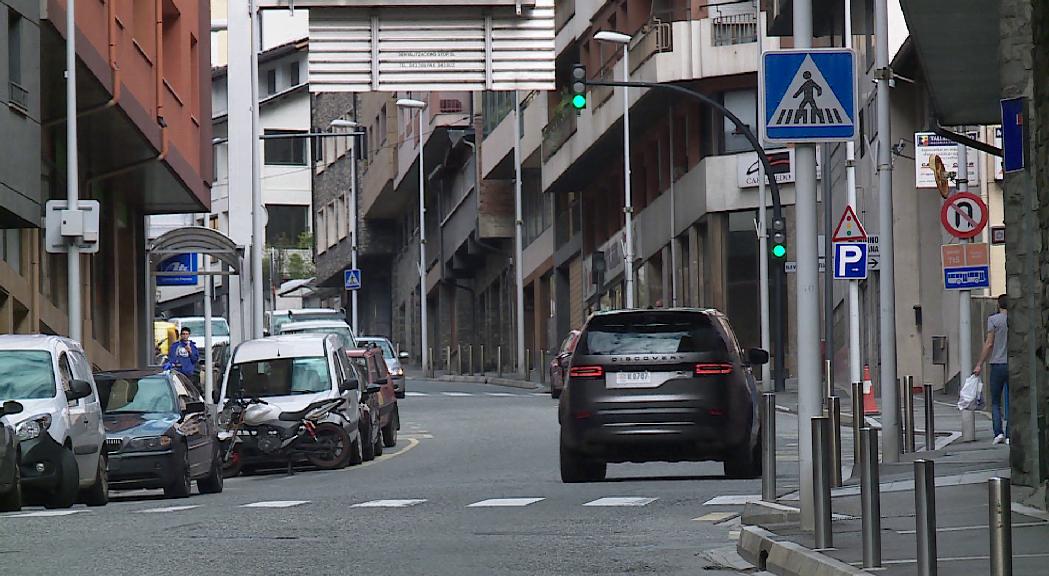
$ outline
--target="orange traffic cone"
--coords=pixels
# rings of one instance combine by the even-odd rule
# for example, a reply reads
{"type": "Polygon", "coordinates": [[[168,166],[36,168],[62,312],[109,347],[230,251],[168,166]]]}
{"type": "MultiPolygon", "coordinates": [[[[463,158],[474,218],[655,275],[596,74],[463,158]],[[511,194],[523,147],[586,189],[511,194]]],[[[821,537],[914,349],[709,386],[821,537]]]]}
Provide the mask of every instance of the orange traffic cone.
{"type": "Polygon", "coordinates": [[[881,414],[875,397],[873,384],[870,370],[868,365],[864,365],[863,372],[863,403],[865,415],[874,415],[881,414]]]}

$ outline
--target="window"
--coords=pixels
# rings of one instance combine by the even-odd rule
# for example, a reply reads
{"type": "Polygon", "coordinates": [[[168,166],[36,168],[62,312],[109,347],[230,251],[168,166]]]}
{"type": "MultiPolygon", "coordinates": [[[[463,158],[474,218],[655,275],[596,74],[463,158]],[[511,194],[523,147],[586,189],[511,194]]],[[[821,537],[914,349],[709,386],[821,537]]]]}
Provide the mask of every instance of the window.
{"type": "Polygon", "coordinates": [[[326,250],[327,246],[327,216],[325,207],[321,207],[317,213],[316,231],[315,235],[316,241],[316,253],[319,254],[326,250]]]}
{"type": "Polygon", "coordinates": [[[163,0],[162,27],[162,53],[165,79],[168,83],[180,97],[186,96],[180,92],[185,91],[185,66],[186,56],[183,52],[183,45],[181,31],[180,12],[171,0],[163,0]]]}
{"type": "Polygon", "coordinates": [[[334,245],[338,242],[337,231],[337,224],[338,216],[336,212],[335,201],[329,203],[327,209],[329,215],[327,221],[327,246],[329,247],[334,245]]]}
{"type": "Polygon", "coordinates": [[[20,85],[22,83],[21,62],[21,33],[22,19],[20,15],[13,11],[8,11],[8,64],[9,78],[10,82],[20,85]]]}
{"type": "Polygon", "coordinates": [[[388,125],[387,114],[387,106],[385,103],[382,107],[377,123],[378,127],[377,129],[378,133],[377,137],[379,145],[372,147],[377,150],[379,146],[381,146],[385,144],[387,140],[388,125]]]}
{"type": "Polygon", "coordinates": [[[46,351],[31,351],[10,350],[0,352],[0,403],[10,400],[44,399],[54,397],[56,393],[56,387],[52,365],[52,358],[50,353],[46,351]]]}
{"type": "Polygon", "coordinates": [[[107,414],[120,413],[170,413],[175,412],[175,398],[168,380],[166,376],[159,374],[138,379],[132,378],[111,380],[103,378],[97,380],[103,412],[107,414]]]}
{"type": "Polygon", "coordinates": [[[710,353],[727,355],[728,347],[716,327],[705,314],[664,311],[650,311],[600,317],[592,320],[577,346],[577,354],[610,355],[643,353],[662,354],[685,353],[710,353]]]}
{"type": "Polygon", "coordinates": [[[266,77],[267,95],[274,95],[277,91],[277,77],[275,69],[269,69],[266,73],[266,77]]]}
{"type": "Polygon", "coordinates": [[[189,61],[190,75],[190,100],[191,104],[190,113],[199,119],[200,111],[200,84],[198,42],[196,36],[190,35],[190,57],[189,61]]]}
{"type": "MultiPolygon", "coordinates": [[[[724,105],[747,125],[752,131],[757,129],[756,116],[756,91],[752,90],[740,90],[724,92],[724,105]]],[[[731,153],[751,150],[751,146],[745,137],[728,118],[723,118],[723,148],[722,153],[731,153]]]]}
{"type": "Polygon", "coordinates": [[[265,130],[265,136],[287,136],[285,137],[268,139],[264,141],[264,160],[266,165],[278,165],[305,166],[307,162],[306,154],[307,140],[304,136],[306,132],[279,130],[265,130]]]}
{"type": "Polygon", "coordinates": [[[268,215],[268,222],[266,228],[266,241],[269,246],[281,248],[297,248],[300,236],[308,231],[309,207],[304,205],[284,205],[268,204],[266,208],[268,215]]]}
{"type": "Polygon", "coordinates": [[[284,358],[234,364],[229,374],[229,384],[236,390],[241,388],[246,396],[265,397],[318,393],[331,390],[331,381],[326,356],[312,357],[284,358]]]}
{"type": "Polygon", "coordinates": [[[337,227],[337,237],[341,239],[346,237],[348,232],[347,227],[348,220],[347,215],[347,204],[345,196],[340,196],[336,201],[337,227]]]}
{"type": "Polygon", "coordinates": [[[148,58],[152,57],[151,50],[153,49],[156,30],[155,3],[147,1],[131,1],[132,9],[132,24],[133,38],[139,48],[148,58]]]}
{"type": "Polygon", "coordinates": [[[296,61],[290,63],[288,68],[289,72],[289,82],[292,87],[298,86],[301,82],[300,73],[300,63],[296,61]]]}

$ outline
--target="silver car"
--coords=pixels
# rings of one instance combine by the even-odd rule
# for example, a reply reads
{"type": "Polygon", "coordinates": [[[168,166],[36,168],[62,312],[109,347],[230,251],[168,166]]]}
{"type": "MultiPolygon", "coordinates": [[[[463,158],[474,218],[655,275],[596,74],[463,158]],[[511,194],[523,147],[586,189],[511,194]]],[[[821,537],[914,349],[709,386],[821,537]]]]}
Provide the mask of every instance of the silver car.
{"type": "Polygon", "coordinates": [[[376,346],[381,349],[395,388],[396,398],[405,398],[405,374],[400,361],[409,358],[409,354],[405,352],[396,353],[394,347],[389,339],[384,337],[366,336],[362,336],[357,338],[358,345],[362,347],[371,346],[376,346]]]}

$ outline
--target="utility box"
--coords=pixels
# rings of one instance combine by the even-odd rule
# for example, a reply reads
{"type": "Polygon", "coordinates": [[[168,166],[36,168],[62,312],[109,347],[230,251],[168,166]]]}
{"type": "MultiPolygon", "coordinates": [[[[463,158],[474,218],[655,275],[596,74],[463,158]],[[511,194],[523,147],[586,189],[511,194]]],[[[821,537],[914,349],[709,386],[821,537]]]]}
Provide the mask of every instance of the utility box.
{"type": "Polygon", "coordinates": [[[48,253],[66,253],[72,241],[83,253],[97,253],[99,248],[98,238],[100,231],[100,202],[93,200],[79,200],[77,209],[69,210],[67,200],[51,200],[45,204],[45,247],[48,253]]]}
{"type": "Polygon", "coordinates": [[[947,366],[948,362],[948,340],[947,336],[932,336],[931,346],[932,344],[932,362],[934,365],[947,366]]]}

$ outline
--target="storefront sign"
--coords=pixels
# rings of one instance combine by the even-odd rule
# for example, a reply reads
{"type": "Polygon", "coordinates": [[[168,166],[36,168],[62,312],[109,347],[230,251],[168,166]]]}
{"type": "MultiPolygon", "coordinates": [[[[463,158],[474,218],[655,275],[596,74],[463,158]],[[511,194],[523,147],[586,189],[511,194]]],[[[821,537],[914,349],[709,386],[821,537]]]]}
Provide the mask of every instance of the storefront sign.
{"type": "MultiPolygon", "coordinates": [[[[936,180],[932,169],[929,163],[932,156],[938,155],[943,162],[947,172],[958,173],[958,144],[934,133],[928,132],[915,133],[915,172],[916,188],[936,188],[936,180]]],[[[968,171],[968,179],[971,186],[975,186],[979,183],[978,154],[976,150],[970,150],[967,155],[968,171]]],[[[968,137],[979,140],[978,132],[968,132],[968,137]]]]}

